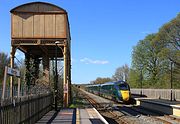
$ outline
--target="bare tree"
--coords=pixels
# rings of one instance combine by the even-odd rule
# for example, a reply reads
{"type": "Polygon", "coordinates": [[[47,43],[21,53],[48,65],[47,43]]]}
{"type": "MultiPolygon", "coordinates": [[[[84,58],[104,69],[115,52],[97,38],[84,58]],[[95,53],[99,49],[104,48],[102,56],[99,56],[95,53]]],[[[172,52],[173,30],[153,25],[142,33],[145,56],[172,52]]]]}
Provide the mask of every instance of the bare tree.
{"type": "Polygon", "coordinates": [[[123,80],[127,81],[129,77],[129,68],[127,64],[126,64],[122,66],[117,68],[114,75],[112,77],[113,80],[116,81],[123,80]]]}

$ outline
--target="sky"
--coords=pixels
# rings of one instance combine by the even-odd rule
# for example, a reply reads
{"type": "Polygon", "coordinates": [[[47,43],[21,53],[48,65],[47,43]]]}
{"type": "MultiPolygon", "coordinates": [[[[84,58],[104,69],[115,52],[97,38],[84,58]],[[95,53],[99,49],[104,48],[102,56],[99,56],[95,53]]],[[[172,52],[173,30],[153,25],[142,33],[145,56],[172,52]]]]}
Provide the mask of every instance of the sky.
{"type": "MultiPolygon", "coordinates": [[[[147,34],[156,33],[162,25],[166,23],[175,17],[180,11],[180,0],[44,0],[43,2],[48,2],[59,6],[67,11],[70,25],[71,40],[72,76],[72,83],[88,83],[94,80],[98,77],[109,77],[111,78],[117,68],[127,64],[131,67],[131,57],[133,48],[138,42],[140,40],[144,39],[147,34]]],[[[4,52],[9,54],[10,50],[10,23],[10,10],[15,7],[25,3],[34,2],[33,0],[0,0],[0,52],[4,52]]],[[[23,58],[23,54],[18,51],[15,56],[19,59],[23,58]]]]}

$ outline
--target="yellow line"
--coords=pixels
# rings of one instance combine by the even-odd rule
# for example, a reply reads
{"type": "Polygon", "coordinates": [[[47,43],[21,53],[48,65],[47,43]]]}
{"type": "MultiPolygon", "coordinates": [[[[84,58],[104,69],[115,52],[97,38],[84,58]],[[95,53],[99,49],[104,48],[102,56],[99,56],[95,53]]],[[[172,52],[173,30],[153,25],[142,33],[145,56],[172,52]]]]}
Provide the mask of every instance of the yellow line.
{"type": "Polygon", "coordinates": [[[80,115],[79,110],[80,109],[76,108],[76,124],[80,124],[80,115]]]}

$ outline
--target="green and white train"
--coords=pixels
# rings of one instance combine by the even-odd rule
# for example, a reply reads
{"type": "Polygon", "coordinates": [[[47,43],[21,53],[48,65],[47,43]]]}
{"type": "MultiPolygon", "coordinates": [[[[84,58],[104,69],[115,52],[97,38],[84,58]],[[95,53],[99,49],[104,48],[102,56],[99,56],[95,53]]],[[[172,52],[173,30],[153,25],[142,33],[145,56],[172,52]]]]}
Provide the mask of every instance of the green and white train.
{"type": "Polygon", "coordinates": [[[86,86],[86,89],[87,91],[100,96],[110,99],[114,100],[118,102],[129,102],[131,98],[131,94],[129,84],[124,81],[119,81],[115,82],[108,82],[103,84],[91,85],[86,86]]]}

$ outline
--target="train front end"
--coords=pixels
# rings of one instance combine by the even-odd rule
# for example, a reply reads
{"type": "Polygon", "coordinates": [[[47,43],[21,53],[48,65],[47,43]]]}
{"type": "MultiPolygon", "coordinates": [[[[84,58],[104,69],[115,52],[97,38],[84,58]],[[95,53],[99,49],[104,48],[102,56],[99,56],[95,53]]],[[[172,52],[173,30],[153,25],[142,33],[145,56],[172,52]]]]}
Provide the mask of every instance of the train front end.
{"type": "Polygon", "coordinates": [[[130,100],[130,91],[128,90],[120,90],[120,92],[122,96],[122,101],[127,102],[130,100]]]}
{"type": "Polygon", "coordinates": [[[131,95],[130,88],[128,84],[124,82],[124,83],[119,84],[118,86],[118,90],[119,94],[118,92],[120,100],[124,102],[129,102],[131,97],[131,95]]]}

